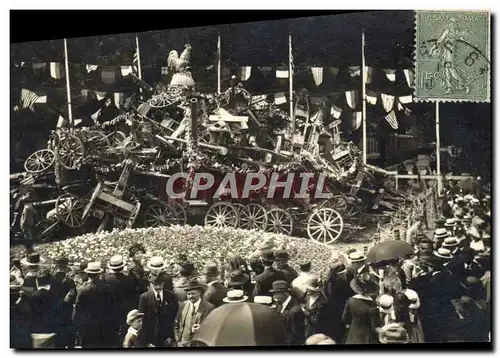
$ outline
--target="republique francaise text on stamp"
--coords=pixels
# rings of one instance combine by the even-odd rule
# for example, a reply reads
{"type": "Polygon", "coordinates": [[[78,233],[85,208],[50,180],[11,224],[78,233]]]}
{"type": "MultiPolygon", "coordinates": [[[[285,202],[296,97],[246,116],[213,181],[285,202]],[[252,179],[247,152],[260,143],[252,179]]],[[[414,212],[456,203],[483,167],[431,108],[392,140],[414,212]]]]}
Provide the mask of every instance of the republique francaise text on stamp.
{"type": "Polygon", "coordinates": [[[416,11],[415,81],[415,99],[421,101],[465,101],[490,102],[490,79],[491,75],[490,50],[490,13],[486,11],[416,11]]]}

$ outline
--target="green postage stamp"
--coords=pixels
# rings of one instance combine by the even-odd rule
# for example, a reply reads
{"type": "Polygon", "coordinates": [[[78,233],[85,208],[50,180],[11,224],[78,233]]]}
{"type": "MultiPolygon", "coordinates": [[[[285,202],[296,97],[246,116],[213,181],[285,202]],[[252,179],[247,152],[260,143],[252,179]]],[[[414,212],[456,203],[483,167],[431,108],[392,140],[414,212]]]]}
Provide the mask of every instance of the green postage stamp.
{"type": "Polygon", "coordinates": [[[490,102],[491,53],[490,46],[490,13],[486,11],[416,11],[415,77],[415,100],[420,101],[461,101],[490,102]]]}

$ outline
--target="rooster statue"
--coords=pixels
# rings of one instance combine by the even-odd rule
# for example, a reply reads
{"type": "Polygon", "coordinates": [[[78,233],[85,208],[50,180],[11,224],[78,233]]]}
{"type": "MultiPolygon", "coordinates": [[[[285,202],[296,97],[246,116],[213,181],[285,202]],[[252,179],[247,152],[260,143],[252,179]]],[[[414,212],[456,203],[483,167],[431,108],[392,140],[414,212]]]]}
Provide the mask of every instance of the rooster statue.
{"type": "Polygon", "coordinates": [[[192,48],[190,44],[186,44],[184,50],[180,56],[180,58],[176,50],[172,50],[169,54],[167,61],[169,69],[173,74],[170,84],[170,86],[182,86],[190,89],[195,86],[195,82],[192,76],[188,66],[190,61],[191,53],[192,48]]]}

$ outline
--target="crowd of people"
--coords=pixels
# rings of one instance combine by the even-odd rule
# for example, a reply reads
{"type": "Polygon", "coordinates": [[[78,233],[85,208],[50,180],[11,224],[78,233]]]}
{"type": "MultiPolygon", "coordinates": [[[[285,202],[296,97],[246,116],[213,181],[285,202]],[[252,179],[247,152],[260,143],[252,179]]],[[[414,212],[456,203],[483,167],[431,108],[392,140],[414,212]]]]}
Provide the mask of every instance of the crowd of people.
{"type": "MultiPolygon", "coordinates": [[[[11,348],[97,348],[188,347],[194,345],[200,332],[210,330],[207,318],[225,305],[254,305],[265,306],[271,320],[280,315],[280,331],[275,345],[391,344],[396,343],[450,342],[488,342],[490,338],[490,231],[490,197],[482,193],[474,194],[448,188],[444,195],[442,209],[443,217],[436,220],[435,234],[429,235],[418,221],[408,232],[406,239],[415,249],[414,254],[380,262],[368,262],[366,252],[352,250],[343,255],[335,250],[330,262],[300,262],[297,270],[289,265],[289,252],[269,241],[263,242],[247,257],[228,257],[225,266],[215,262],[202,263],[200,270],[182,254],[175,265],[167,265],[161,257],[152,257],[145,261],[146,248],[138,243],[131,244],[128,259],[118,255],[111,256],[105,268],[100,262],[83,263],[77,268],[72,268],[67,258],[61,257],[48,264],[35,250],[21,260],[12,260],[10,275],[11,348]],[[310,272],[312,265],[330,265],[329,275],[323,279],[310,272]]],[[[226,324],[251,325],[246,316],[226,324]]]]}

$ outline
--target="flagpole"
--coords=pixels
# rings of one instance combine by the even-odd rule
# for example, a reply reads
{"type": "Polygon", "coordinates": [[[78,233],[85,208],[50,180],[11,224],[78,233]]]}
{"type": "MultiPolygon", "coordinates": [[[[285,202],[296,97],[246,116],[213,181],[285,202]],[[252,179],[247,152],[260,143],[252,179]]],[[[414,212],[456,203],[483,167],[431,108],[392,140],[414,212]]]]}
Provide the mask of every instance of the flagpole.
{"type": "Polygon", "coordinates": [[[440,148],[440,119],[439,102],[440,101],[436,100],[435,112],[436,128],[436,164],[437,168],[436,169],[436,173],[438,181],[438,194],[441,194],[442,190],[442,185],[443,185],[442,181],[441,172],[440,148]]]}
{"type": "Polygon", "coordinates": [[[294,150],[294,145],[295,125],[295,115],[293,109],[293,77],[292,44],[292,36],[290,32],[289,35],[289,97],[290,115],[292,122],[291,149],[293,154],[294,150]]]}
{"type": "Polygon", "coordinates": [[[363,146],[362,144],[363,152],[363,162],[366,166],[367,162],[367,144],[366,121],[366,87],[365,54],[365,34],[363,30],[362,35],[362,69],[361,67],[362,79],[362,123],[363,127],[362,134],[363,146]]]}
{"type": "MultiPolygon", "coordinates": [[[[140,51],[138,35],[137,33],[135,34],[136,40],[136,44],[137,62],[138,74],[138,78],[142,80],[142,71],[141,64],[140,51]]],[[[142,87],[141,90],[142,92],[142,87]]]]}
{"type": "Polygon", "coordinates": [[[65,67],[66,85],[67,93],[68,115],[71,130],[73,130],[74,124],[72,112],[71,96],[70,87],[69,67],[68,54],[67,44],[67,40],[68,39],[64,38],[64,47],[65,67]]]}
{"type": "Polygon", "coordinates": [[[219,32],[218,36],[217,51],[217,91],[220,95],[221,91],[221,37],[219,32]]]}

